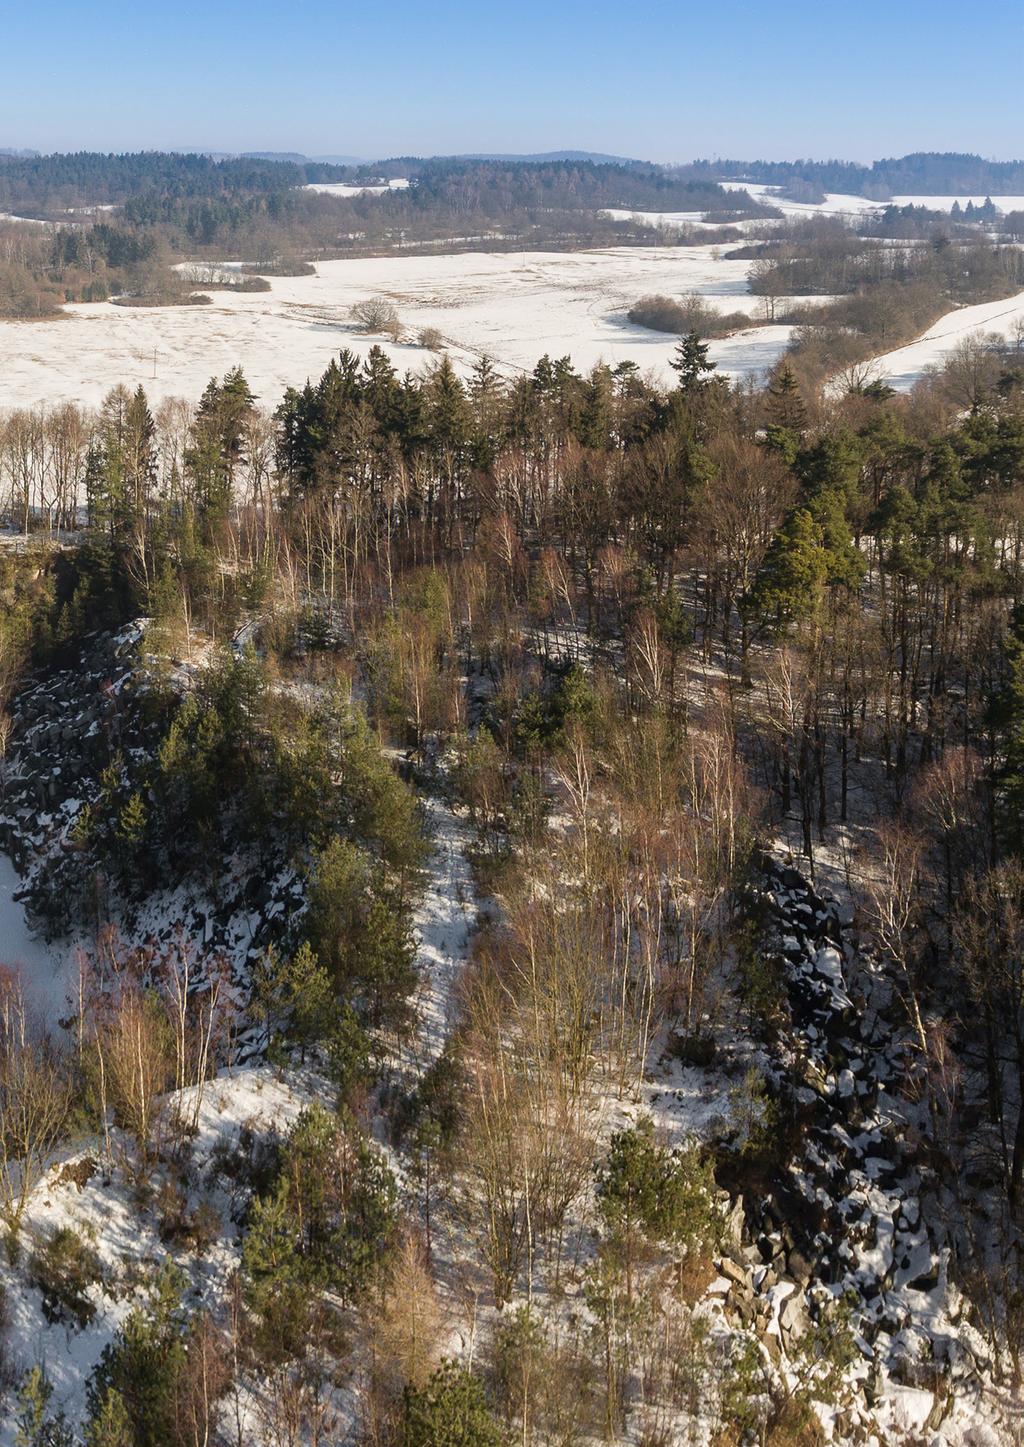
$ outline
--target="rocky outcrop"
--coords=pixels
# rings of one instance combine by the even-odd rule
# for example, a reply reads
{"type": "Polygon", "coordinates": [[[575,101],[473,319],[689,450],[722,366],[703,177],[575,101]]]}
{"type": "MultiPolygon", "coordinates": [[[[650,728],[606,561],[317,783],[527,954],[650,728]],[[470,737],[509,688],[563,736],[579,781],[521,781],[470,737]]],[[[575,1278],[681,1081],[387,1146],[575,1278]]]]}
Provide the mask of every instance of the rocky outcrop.
{"type": "Polygon", "coordinates": [[[902,1022],[886,1010],[887,991],[878,988],[873,963],[859,955],[850,919],[835,901],[819,896],[795,869],[765,860],[762,904],[767,907],[787,995],[778,1089],[799,1117],[796,1152],[766,1193],[744,1200],[739,1250],[730,1249],[718,1265],[729,1286],[727,1299],[738,1325],[755,1324],[773,1355],[792,1355],[821,1312],[840,1304],[848,1312],[863,1363],[859,1374],[866,1397],[889,1381],[934,1393],[936,1414],[952,1383],[978,1385],[986,1367],[986,1344],[969,1324],[959,1290],[949,1279],[950,1243],[933,1195],[935,1188],[914,1144],[927,1134],[922,1109],[903,1094],[906,1052],[902,1022]]]}

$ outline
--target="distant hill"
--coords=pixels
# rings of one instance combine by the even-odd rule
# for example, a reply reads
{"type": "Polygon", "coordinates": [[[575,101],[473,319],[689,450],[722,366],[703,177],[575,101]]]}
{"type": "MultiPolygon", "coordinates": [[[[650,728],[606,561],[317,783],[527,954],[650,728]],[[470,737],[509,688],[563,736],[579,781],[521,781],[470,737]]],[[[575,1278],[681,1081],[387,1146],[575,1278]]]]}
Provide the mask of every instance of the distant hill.
{"type": "Polygon", "coordinates": [[[311,163],[351,166],[365,164],[365,159],[349,155],[319,154],[311,156],[304,153],[267,151],[252,151],[241,153],[241,159],[252,159],[303,165],[311,163]]]}
{"type": "Polygon", "coordinates": [[[240,152],[241,159],[247,159],[297,164],[305,164],[308,159],[303,153],[291,152],[261,151],[240,152]]]}
{"type": "Polygon", "coordinates": [[[527,163],[588,161],[598,164],[632,165],[645,163],[633,158],[581,150],[558,150],[542,153],[463,153],[451,158],[461,160],[502,161],[527,163]]]}
{"type": "Polygon", "coordinates": [[[335,154],[319,154],[307,158],[309,161],[340,166],[357,166],[369,164],[366,158],[335,154]]]}
{"type": "Polygon", "coordinates": [[[916,196],[959,194],[1016,194],[1024,192],[1024,160],[992,161],[973,154],[916,152],[899,158],[880,159],[868,165],[837,160],[799,160],[783,162],[740,160],[698,161],[672,170],[680,176],[709,179],[730,178],[791,188],[794,182],[814,187],[819,191],[858,194],[874,200],[885,200],[894,194],[916,196]]]}

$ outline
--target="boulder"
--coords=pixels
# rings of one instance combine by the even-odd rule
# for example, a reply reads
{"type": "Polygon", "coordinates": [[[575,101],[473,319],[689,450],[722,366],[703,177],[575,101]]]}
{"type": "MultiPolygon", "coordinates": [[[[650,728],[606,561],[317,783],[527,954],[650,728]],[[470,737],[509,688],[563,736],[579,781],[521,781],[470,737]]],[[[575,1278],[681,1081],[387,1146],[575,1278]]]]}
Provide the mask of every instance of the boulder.
{"type": "Polygon", "coordinates": [[[797,1247],[789,1251],[787,1258],[787,1275],[800,1286],[806,1285],[810,1280],[813,1274],[813,1266],[806,1254],[797,1247]]]}
{"type": "Polygon", "coordinates": [[[786,1298],[780,1310],[779,1323],[782,1333],[795,1343],[805,1335],[811,1324],[803,1292],[797,1292],[786,1298]]]}
{"type": "Polygon", "coordinates": [[[723,1256],[719,1265],[720,1274],[734,1284],[743,1288],[749,1288],[749,1269],[727,1256],[723,1256]]]}

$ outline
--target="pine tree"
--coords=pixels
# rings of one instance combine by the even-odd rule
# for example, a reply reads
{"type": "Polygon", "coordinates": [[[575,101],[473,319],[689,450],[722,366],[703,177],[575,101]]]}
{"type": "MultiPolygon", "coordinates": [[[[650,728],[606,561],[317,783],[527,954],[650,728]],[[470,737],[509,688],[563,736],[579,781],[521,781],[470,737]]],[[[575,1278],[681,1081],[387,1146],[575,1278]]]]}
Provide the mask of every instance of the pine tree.
{"type": "Polygon", "coordinates": [[[773,539],[751,590],[740,603],[757,628],[766,633],[779,631],[792,622],[811,616],[819,605],[827,574],[827,560],[819,531],[809,511],[798,507],[789,517],[773,539]]]}
{"type": "Polygon", "coordinates": [[[132,1440],[136,1447],[164,1447],[173,1436],[177,1384],[185,1363],[187,1316],[182,1306],[183,1275],[168,1262],[155,1279],[147,1306],[131,1311],[114,1340],[104,1350],[86,1388],[90,1420],[99,1419],[111,1390],[119,1395],[131,1426],[132,1440]]]}
{"type": "Polygon", "coordinates": [[[121,1394],[111,1386],[104,1394],[88,1423],[85,1434],[85,1447],[135,1447],[129,1416],[121,1394]]]}
{"type": "Polygon", "coordinates": [[[691,332],[681,339],[669,364],[678,376],[678,388],[685,395],[692,395],[705,389],[709,384],[709,376],[716,368],[716,364],[708,359],[709,344],[702,342],[697,332],[691,332]]]}
{"type": "Polygon", "coordinates": [[[776,428],[798,436],[806,428],[807,417],[806,408],[802,399],[796,377],[788,361],[783,361],[776,369],[768,385],[767,412],[769,429],[776,428]]]}
{"type": "Polygon", "coordinates": [[[50,1417],[48,1409],[54,1390],[42,1367],[36,1365],[26,1373],[18,1390],[14,1419],[15,1430],[14,1441],[15,1447],[73,1447],[74,1436],[62,1412],[50,1417]]]}
{"type": "Polygon", "coordinates": [[[443,1364],[422,1389],[406,1387],[402,1421],[396,1447],[502,1447],[504,1436],[489,1407],[481,1384],[473,1374],[457,1362],[449,1361],[443,1364]]]}

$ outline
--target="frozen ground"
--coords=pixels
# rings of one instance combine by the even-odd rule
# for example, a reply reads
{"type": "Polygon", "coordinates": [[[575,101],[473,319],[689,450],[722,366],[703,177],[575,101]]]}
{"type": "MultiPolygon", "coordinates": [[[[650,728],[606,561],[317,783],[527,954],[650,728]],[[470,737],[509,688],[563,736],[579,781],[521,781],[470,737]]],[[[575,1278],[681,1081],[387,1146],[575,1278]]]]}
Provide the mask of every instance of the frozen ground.
{"type": "Polygon", "coordinates": [[[74,972],[71,947],[47,944],[30,932],[22,904],[13,897],[22,883],[8,855],[0,853],[0,971],[14,971],[21,979],[25,1000],[31,1014],[50,1026],[67,1011],[67,1000],[74,972]]]}
{"type": "MultiPolygon", "coordinates": [[[[464,372],[484,353],[511,372],[532,368],[543,353],[570,355],[578,368],[630,360],[666,381],[675,338],[629,325],[623,311],[639,297],[652,291],[676,296],[695,291],[723,310],[756,314],[760,301],[746,290],[747,262],[724,259],[717,247],[610,248],[569,253],[477,253],[437,256],[398,256],[323,262],[314,277],[273,278],[270,292],[246,294],[214,292],[211,306],[187,308],[121,308],[108,303],[69,305],[66,317],[49,322],[0,322],[0,408],[72,400],[94,405],[118,382],[144,385],[153,401],[169,396],[198,397],[209,378],[241,364],[260,400],[273,406],[285,387],[319,375],[342,346],[365,353],[373,343],[382,344],[400,370],[421,368],[432,356],[413,341],[394,344],[354,332],[348,316],[354,302],[382,293],[393,300],[411,339],[427,326],[440,329],[456,365],[464,372]]],[[[711,345],[711,355],[729,376],[757,375],[773,365],[789,341],[790,327],[774,326],[748,330],[711,345]]]]}
{"type": "Polygon", "coordinates": [[[929,368],[941,366],[962,340],[997,334],[1004,338],[1012,338],[1017,323],[1024,323],[1024,291],[1012,297],[993,302],[959,308],[945,315],[918,340],[876,359],[872,365],[874,375],[885,380],[899,391],[908,391],[929,368]]]}

